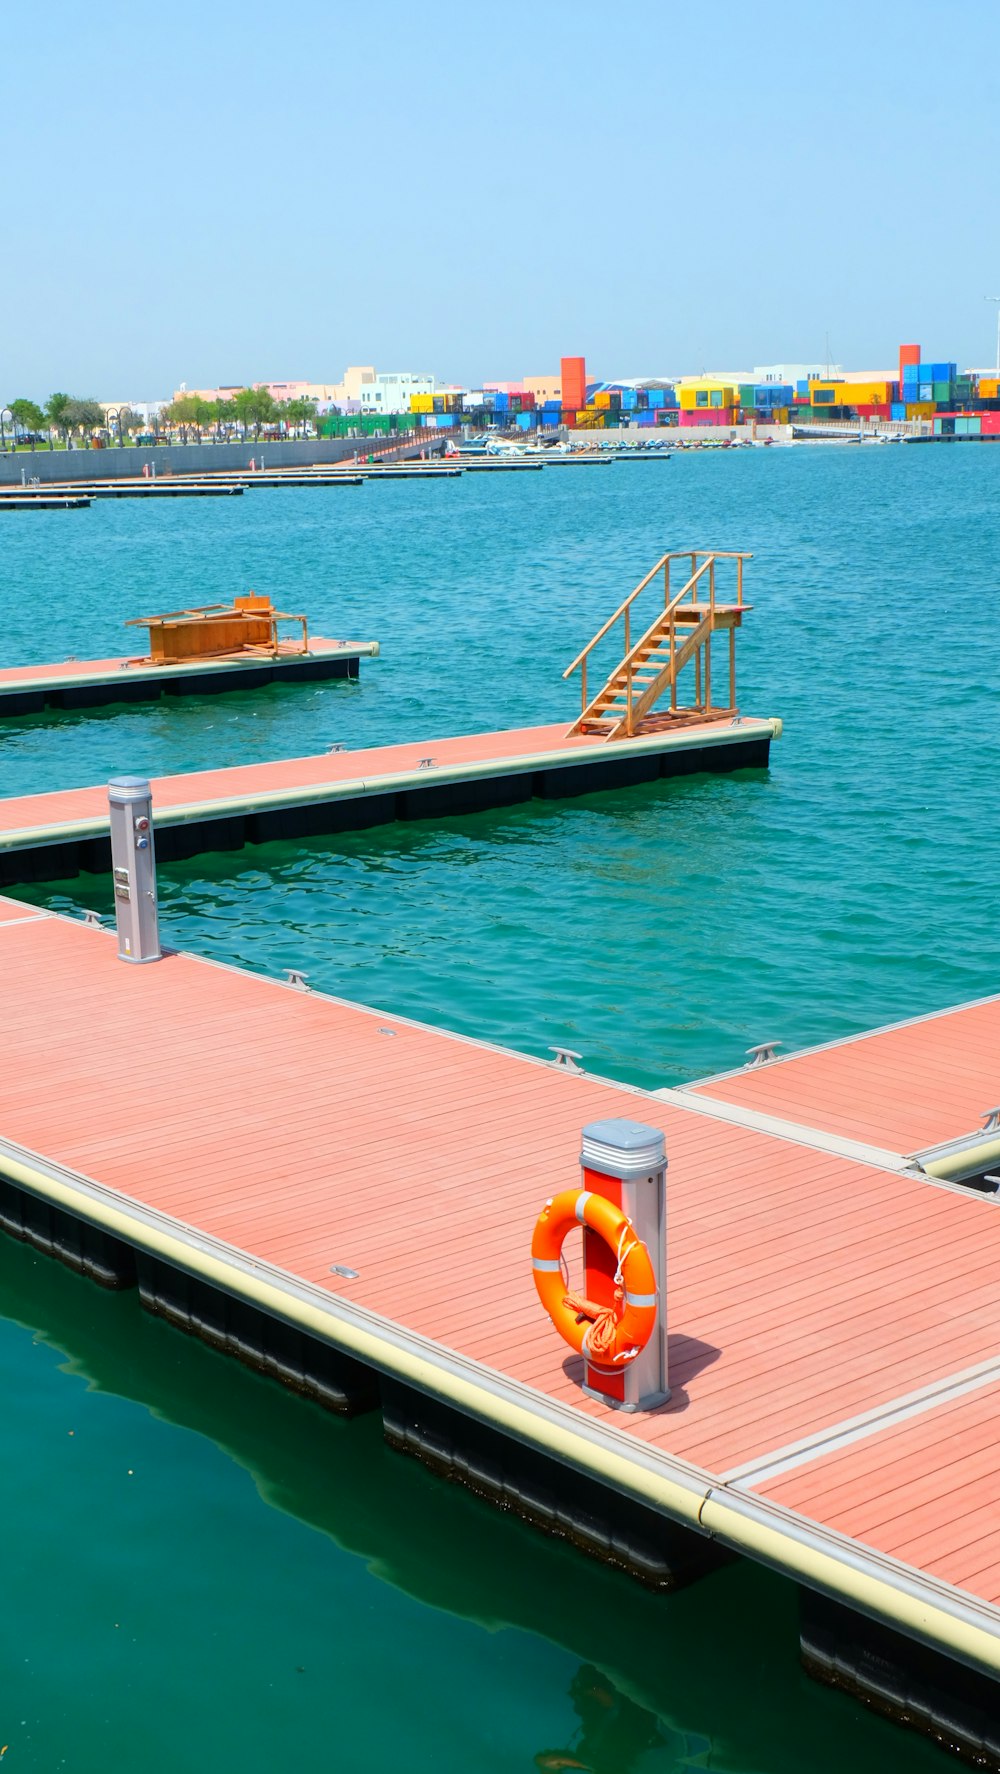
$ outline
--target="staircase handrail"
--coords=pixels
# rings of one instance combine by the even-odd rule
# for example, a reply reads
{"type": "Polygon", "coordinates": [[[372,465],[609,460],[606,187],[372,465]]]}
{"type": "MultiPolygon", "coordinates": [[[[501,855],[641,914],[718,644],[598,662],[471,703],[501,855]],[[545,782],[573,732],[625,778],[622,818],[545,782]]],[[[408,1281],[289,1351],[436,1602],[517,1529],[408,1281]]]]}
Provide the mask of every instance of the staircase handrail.
{"type": "MultiPolygon", "coordinates": [[[[662,626],[666,618],[671,617],[679,605],[692,591],[703,573],[712,566],[718,557],[713,553],[708,555],[682,588],[658,614],[645,632],[609,675],[610,679],[634,663],[637,656],[649,642],[655,630],[662,626]]],[[[715,602],[714,582],[710,591],[710,604],[713,611],[715,602]]]]}
{"type": "MultiPolygon", "coordinates": [[[[609,675],[608,683],[624,671],[627,679],[627,697],[630,708],[632,699],[631,670],[636,657],[649,642],[653,632],[661,627],[666,619],[672,619],[677,606],[692,592],[703,572],[711,568],[711,605],[714,613],[714,565],[716,554],[707,554],[701,565],[691,575],[683,587],[657,615],[640,639],[632,647],[626,627],[626,654],[609,675]]],[[[657,570],[672,558],[689,557],[692,552],[685,550],[663,556],[646,580],[636,588],[621,610],[630,604],[657,570]]],[[[581,721],[587,718],[591,706],[587,702],[586,655],[588,648],[580,658],[584,661],[581,685],[581,721]]],[[[610,620],[614,622],[622,611],[610,620]]],[[[602,632],[607,632],[610,622],[602,632]]],[[[598,635],[592,645],[602,636],[598,635]]]]}
{"type": "Polygon", "coordinates": [[[674,556],[665,552],[614,613],[603,625],[563,674],[563,680],[568,679],[586,660],[590,652],[610,630],[618,619],[626,613],[634,601],[664,566],[667,561],[674,556]]]}

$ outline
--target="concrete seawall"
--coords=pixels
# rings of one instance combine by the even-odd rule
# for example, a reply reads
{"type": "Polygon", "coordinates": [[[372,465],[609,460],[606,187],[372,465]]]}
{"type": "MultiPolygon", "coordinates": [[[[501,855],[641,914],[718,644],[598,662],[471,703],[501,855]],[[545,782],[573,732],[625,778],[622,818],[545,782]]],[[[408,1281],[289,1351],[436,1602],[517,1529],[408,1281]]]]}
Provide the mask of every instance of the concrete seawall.
{"type": "MultiPolygon", "coordinates": [[[[44,484],[91,479],[110,479],[140,475],[147,464],[154,466],[157,475],[225,471],[242,474],[249,471],[251,458],[269,468],[338,463],[359,456],[392,448],[395,440],[390,438],[318,439],[263,443],[250,439],[236,443],[172,445],[152,448],[117,448],[50,451],[46,448],[0,455],[0,485],[19,485],[36,477],[44,484]]],[[[400,450],[401,455],[432,447],[426,438],[400,450]]]]}

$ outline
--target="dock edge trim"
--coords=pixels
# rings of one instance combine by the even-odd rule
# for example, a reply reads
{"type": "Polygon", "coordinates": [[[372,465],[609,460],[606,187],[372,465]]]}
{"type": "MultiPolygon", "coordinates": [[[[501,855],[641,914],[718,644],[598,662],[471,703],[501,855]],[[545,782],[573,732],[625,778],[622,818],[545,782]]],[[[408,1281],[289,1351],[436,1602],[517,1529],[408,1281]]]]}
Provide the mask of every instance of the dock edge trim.
{"type": "Polygon", "coordinates": [[[201,1234],[167,1215],[134,1201],[125,1209],[115,1191],[5,1139],[0,1139],[0,1172],[15,1184],[192,1274],[234,1293],[369,1364],[445,1401],[466,1415],[522,1438],[544,1453],[763,1563],[991,1676],[1000,1676],[1000,1610],[776,1505],[729,1488],[695,1465],[652,1450],[623,1431],[579,1415],[574,1410],[387,1319],[201,1234]]]}

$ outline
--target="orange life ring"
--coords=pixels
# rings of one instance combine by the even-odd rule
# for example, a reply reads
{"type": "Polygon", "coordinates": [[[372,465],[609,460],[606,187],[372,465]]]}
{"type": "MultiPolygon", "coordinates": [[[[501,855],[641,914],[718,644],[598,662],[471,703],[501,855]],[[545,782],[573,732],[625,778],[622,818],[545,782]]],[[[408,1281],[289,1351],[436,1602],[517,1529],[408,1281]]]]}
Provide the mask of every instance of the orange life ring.
{"type": "Polygon", "coordinates": [[[585,1190],[565,1190],[546,1204],[535,1226],[532,1242],[532,1269],[537,1292],[556,1329],[574,1350],[585,1355],[592,1366],[616,1372],[636,1357],[649,1340],[655,1326],[657,1310],[656,1278],[649,1253],[625,1214],[606,1198],[585,1190]],[[567,1233],[577,1224],[585,1226],[606,1242],[616,1257],[614,1308],[601,1308],[569,1293],[561,1252],[567,1233]]]}

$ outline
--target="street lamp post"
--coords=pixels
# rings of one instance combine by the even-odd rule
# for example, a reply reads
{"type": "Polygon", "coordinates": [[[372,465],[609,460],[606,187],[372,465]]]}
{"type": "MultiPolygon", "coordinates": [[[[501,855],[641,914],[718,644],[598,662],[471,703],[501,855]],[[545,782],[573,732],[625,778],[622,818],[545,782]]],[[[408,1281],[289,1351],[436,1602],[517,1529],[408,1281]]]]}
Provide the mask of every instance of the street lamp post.
{"type": "Polygon", "coordinates": [[[121,414],[121,409],[111,407],[106,410],[106,418],[108,425],[110,438],[113,440],[113,422],[117,420],[119,437],[119,447],[125,448],[124,443],[121,414]]]}
{"type": "Polygon", "coordinates": [[[14,416],[10,408],[6,406],[0,408],[0,452],[6,453],[7,446],[5,420],[9,420],[11,428],[13,440],[16,444],[16,432],[14,416]]]}

